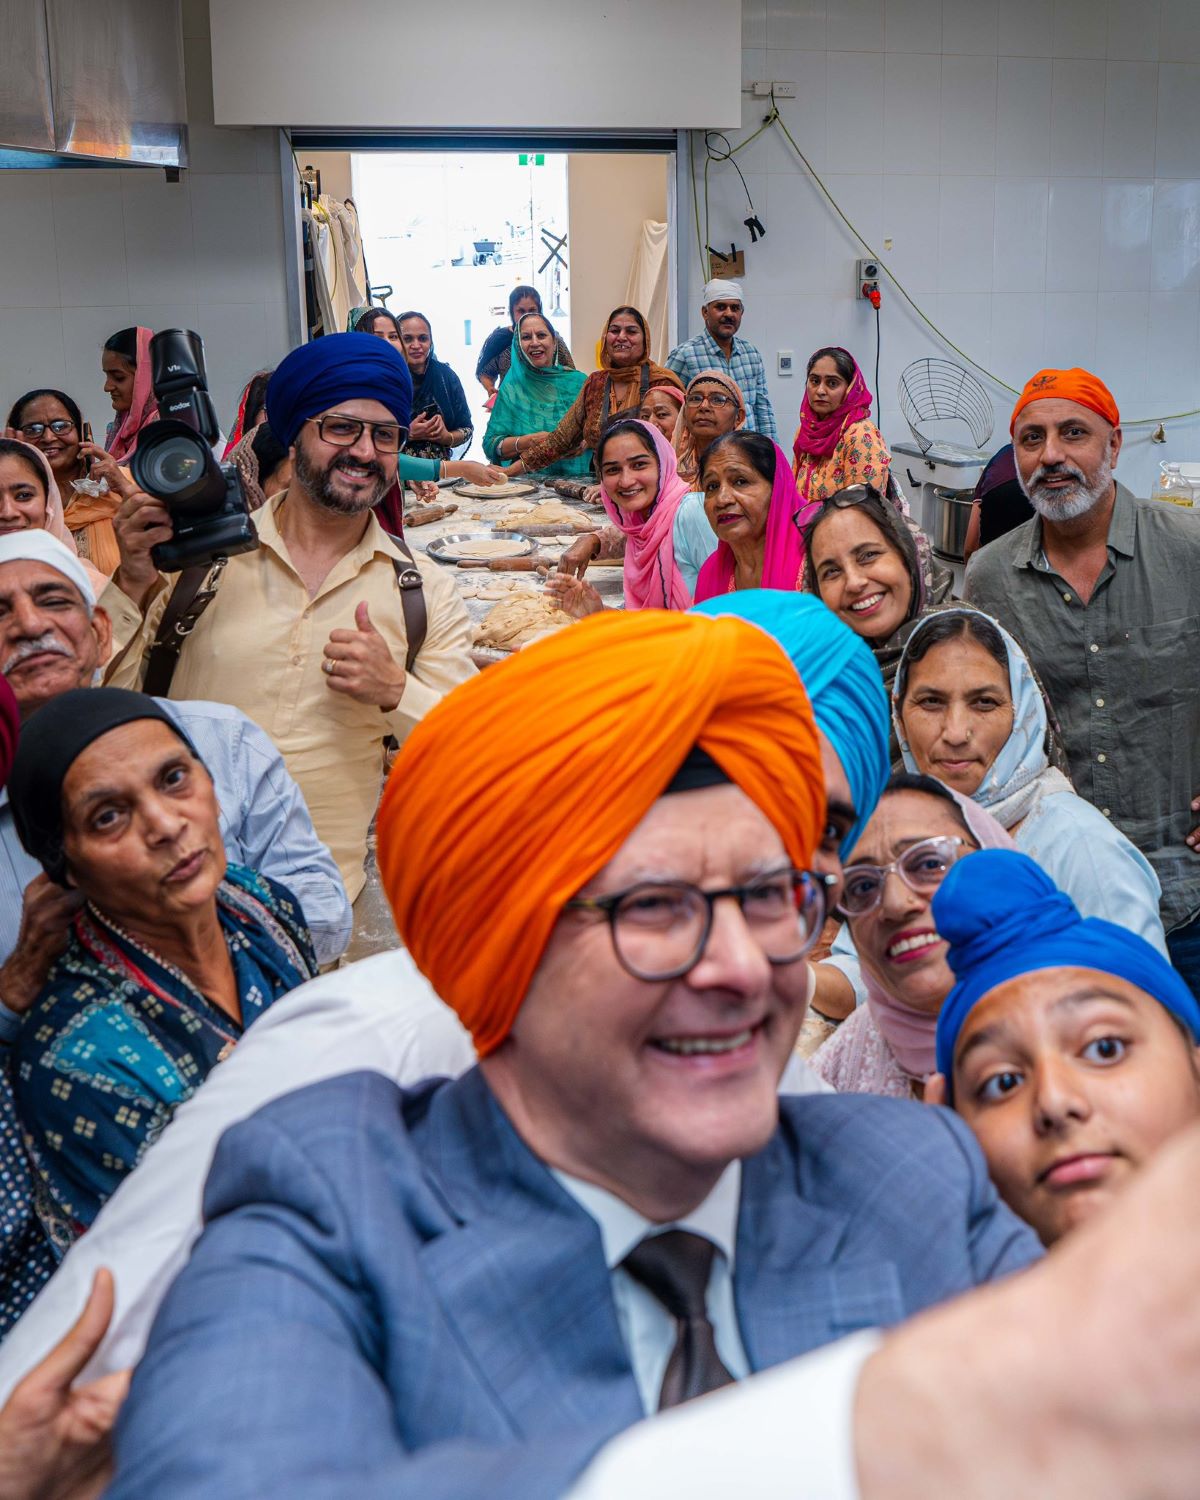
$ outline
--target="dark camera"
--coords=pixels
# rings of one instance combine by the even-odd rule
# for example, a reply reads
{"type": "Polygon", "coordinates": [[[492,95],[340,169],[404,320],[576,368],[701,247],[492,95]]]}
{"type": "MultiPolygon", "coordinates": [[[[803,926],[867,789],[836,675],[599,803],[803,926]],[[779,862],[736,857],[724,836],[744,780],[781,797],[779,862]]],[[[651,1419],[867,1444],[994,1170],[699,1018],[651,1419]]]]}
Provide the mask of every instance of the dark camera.
{"type": "Polygon", "coordinates": [[[259,544],[238,474],[231,464],[219,464],[211,450],[219,435],[219,425],[206,380],[202,339],[193,331],[174,329],[158,333],[151,339],[152,383],[161,419],[143,429],[130,465],[136,485],[162,501],[171,515],[173,538],[152,548],[152,560],[161,571],[170,572],[256,549],[259,544]]]}

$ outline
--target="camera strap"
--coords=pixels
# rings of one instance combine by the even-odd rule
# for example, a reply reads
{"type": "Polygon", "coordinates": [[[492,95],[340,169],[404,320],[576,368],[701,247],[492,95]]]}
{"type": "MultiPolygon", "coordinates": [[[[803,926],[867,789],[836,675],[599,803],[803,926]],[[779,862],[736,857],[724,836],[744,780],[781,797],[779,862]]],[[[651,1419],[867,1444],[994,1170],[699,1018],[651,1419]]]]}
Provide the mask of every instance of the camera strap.
{"type": "MultiPolygon", "coordinates": [[[[211,565],[199,565],[182,571],[171,594],[147,657],[147,667],[142,690],[152,696],[167,697],[184,642],[216,595],[227,558],[218,556],[211,565]]],[[[407,644],[405,668],[410,673],[427,636],[428,616],[421,575],[409,549],[402,539],[392,535],[390,539],[408,560],[392,559],[404,617],[407,644]]]]}
{"type": "Polygon", "coordinates": [[[228,557],[218,556],[209,564],[193,566],[182,571],[171,594],[147,657],[147,667],[142,690],[153,697],[167,697],[183,644],[216,594],[228,557]]]}
{"type": "Polygon", "coordinates": [[[390,535],[389,539],[408,559],[407,565],[396,559],[392,559],[401,600],[407,643],[405,670],[410,673],[426,638],[428,626],[428,616],[421,575],[405,541],[398,536],[390,535]]]}

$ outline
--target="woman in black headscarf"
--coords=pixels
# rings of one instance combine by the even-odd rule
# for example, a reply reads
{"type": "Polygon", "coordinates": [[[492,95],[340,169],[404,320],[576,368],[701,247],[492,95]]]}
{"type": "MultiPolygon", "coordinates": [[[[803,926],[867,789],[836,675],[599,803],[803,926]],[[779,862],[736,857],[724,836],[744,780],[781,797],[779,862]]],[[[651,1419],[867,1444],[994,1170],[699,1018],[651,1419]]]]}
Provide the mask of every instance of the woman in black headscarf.
{"type": "Polygon", "coordinates": [[[397,317],[403,353],[413,382],[412,415],[406,453],[439,460],[451,459],[453,450],[470,443],[472,435],[472,419],[461,382],[452,368],[434,354],[431,325],[424,314],[408,310],[397,317]]]}
{"type": "Polygon", "coordinates": [[[38,1184],[38,1210],[60,1252],[84,1229],[182,1104],[264,1010],[315,973],[315,958],[299,904],[284,887],[226,860],[212,778],[168,710],[144,694],[99,688],[70,691],[42,707],[24,728],[9,784],[10,805],[20,841],[52,880],[83,895],[68,938],[13,1042],[13,1090],[38,1184]]]}

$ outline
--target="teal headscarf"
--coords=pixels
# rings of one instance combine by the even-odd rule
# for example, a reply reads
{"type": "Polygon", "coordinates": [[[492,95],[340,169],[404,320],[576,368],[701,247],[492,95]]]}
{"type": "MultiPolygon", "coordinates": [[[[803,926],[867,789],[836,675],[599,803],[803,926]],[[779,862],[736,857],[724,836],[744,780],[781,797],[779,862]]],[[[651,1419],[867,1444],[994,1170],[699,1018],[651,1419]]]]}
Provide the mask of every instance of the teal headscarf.
{"type": "MultiPolygon", "coordinates": [[[[584,372],[563,367],[559,362],[557,352],[558,336],[552,325],[542,314],[527,313],[514,329],[511,347],[511,365],[499,388],[483,442],[486,457],[492,463],[500,462],[498,450],[502,439],[529,433],[553,431],[574,402],[587,378],[584,372]],[[530,364],[520,344],[520,327],[527,317],[541,317],[550,331],[556,351],[553,364],[539,370],[530,364]]],[[[591,477],[591,449],[581,454],[552,463],[542,472],[561,477],[591,477]]]]}
{"type": "Polygon", "coordinates": [[[852,850],[880,798],[890,773],[887,696],[880,669],[867,644],[815,596],[780,590],[759,589],[720,594],[695,605],[691,611],[711,615],[737,615],[773,636],[791,659],[808,694],[817,726],[828,738],[842,762],[859,817],[840,844],[843,858],[852,850]]]}

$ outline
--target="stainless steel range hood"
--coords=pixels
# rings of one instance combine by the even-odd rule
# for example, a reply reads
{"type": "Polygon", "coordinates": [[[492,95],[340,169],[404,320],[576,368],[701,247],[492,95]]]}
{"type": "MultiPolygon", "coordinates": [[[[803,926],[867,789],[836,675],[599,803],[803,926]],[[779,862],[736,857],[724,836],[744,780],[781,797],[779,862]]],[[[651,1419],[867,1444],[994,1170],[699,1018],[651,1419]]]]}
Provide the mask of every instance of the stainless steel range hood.
{"type": "Polygon", "coordinates": [[[0,0],[0,26],[5,48],[5,87],[0,95],[0,147],[94,163],[180,167],[187,166],[186,113],[180,0],[0,0]]]}

